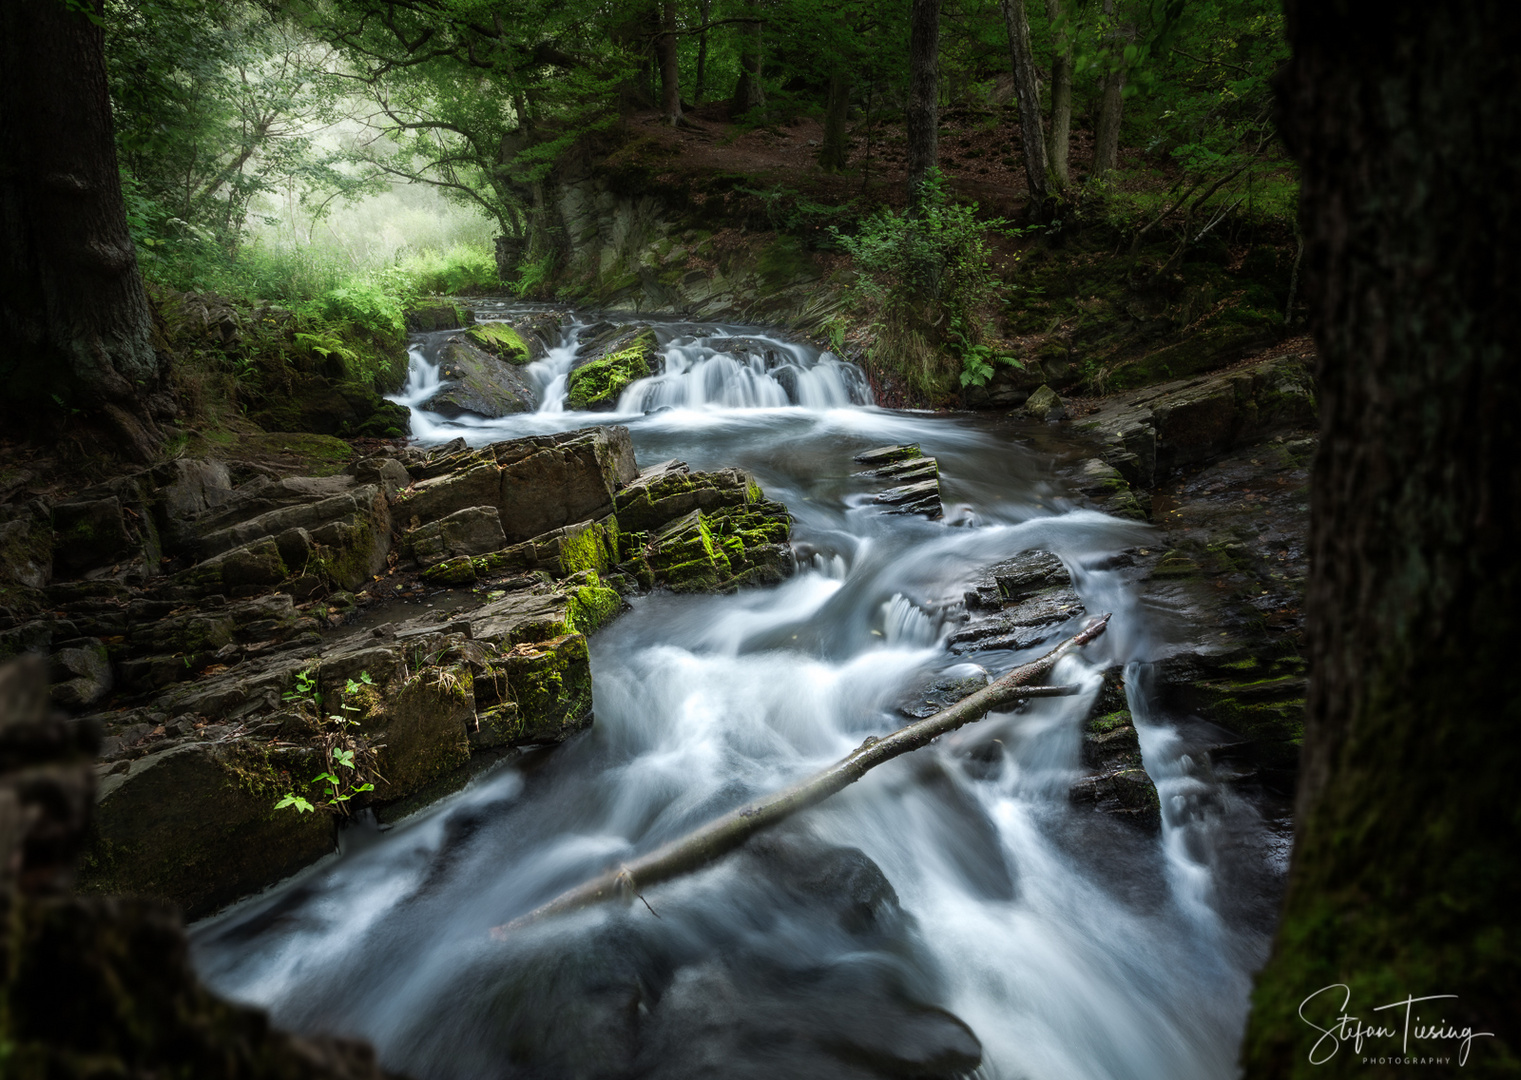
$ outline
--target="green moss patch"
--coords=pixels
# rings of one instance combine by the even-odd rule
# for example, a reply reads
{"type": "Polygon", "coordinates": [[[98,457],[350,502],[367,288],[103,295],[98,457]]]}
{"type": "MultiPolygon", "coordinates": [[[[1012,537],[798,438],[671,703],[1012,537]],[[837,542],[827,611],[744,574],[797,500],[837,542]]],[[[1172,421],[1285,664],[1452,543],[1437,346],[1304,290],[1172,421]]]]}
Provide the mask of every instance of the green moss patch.
{"type": "Polygon", "coordinates": [[[516,329],[505,323],[490,322],[476,325],[466,331],[467,338],[476,345],[512,364],[521,365],[531,362],[533,358],[531,352],[516,329]]]}

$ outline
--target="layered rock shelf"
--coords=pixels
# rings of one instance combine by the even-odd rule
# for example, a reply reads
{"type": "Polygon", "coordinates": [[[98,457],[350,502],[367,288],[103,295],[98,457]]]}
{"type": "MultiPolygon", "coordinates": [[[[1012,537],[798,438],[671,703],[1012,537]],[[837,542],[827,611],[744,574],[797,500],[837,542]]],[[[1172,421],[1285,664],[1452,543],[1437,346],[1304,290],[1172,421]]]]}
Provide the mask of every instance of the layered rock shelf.
{"type": "Polygon", "coordinates": [[[626,428],[605,426],[472,448],[459,441],[429,451],[394,446],[327,476],[256,476],[236,485],[226,464],[183,459],[61,499],[8,507],[1,528],[12,576],[25,576],[40,613],[0,621],[0,657],[36,651],[49,657],[56,703],[92,720],[105,735],[97,773],[98,804],[80,873],[83,890],[161,896],[197,916],[266,886],[333,850],[335,823],[363,807],[391,819],[447,794],[513,748],[558,743],[593,723],[587,638],[626,608],[624,596],[642,590],[715,591],[780,581],[793,570],[789,514],[741,470],[694,472],[675,460],[639,472],[626,428]]]}

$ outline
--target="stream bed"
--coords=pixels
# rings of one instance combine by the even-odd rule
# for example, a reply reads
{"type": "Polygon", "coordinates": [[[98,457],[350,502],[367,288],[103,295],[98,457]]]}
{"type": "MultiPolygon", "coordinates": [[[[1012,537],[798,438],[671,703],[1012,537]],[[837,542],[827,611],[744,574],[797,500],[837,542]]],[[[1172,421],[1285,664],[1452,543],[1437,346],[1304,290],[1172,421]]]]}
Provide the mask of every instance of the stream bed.
{"type": "MultiPolygon", "coordinates": [[[[463,436],[470,445],[609,422],[629,426],[641,468],[675,457],[698,469],[741,466],[793,514],[798,573],[780,586],[721,596],[648,595],[592,640],[595,725],[562,747],[512,758],[452,797],[388,829],[348,828],[340,855],[194,929],[195,964],[215,990],[266,1008],[286,1028],[356,1035],[373,1042],[387,1067],[414,1077],[765,1077],[1212,1078],[1232,1076],[1252,978],[1270,939],[1257,811],[1197,768],[1175,719],[1154,709],[1151,664],[1163,636],[1117,555],[1146,543],[1151,528],[1082,508],[1063,477],[1080,453],[1044,429],[1001,418],[895,412],[875,407],[861,371],[816,348],[752,327],[657,323],[665,370],[624,390],[615,412],[567,412],[562,404],[580,322],[570,321],[560,347],[527,369],[540,409],[498,420],[446,419],[417,409],[438,384],[425,342],[414,348],[411,383],[397,399],[413,407],[413,434],[425,445],[463,436]],[[493,940],[489,932],[570,887],[748,800],[786,785],[898,726],[940,686],[1002,673],[1082,626],[1078,615],[1040,645],[951,651],[965,592],[980,569],[1032,549],[1058,555],[1088,613],[1113,612],[1109,630],[1052,675],[1083,690],[996,714],[870,773],[860,783],[705,870],[652,889],[631,904],[560,917],[493,940]],[[1068,802],[1083,735],[1106,669],[1117,667],[1163,813],[1159,837],[1068,802]],[[874,447],[912,442],[939,460],[944,519],[884,513],[853,455],[874,447]],[[769,351],[726,349],[725,337],[764,342],[769,351]]],[[[499,319],[519,309],[502,303],[477,315],[499,319]]]]}

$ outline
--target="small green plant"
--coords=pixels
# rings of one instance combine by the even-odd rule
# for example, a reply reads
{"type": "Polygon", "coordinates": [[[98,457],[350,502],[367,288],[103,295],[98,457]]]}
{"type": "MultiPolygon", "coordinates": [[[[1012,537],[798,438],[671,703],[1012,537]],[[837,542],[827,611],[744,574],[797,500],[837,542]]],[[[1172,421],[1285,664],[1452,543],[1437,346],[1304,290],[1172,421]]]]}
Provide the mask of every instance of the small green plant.
{"type": "Polygon", "coordinates": [[[850,325],[843,316],[834,315],[824,325],[823,330],[831,350],[838,355],[843,354],[846,334],[850,325]]]}
{"type": "Polygon", "coordinates": [[[962,387],[985,385],[995,372],[995,365],[1003,364],[1023,370],[1023,362],[1011,355],[999,353],[995,348],[984,341],[973,339],[960,319],[952,318],[950,326],[949,335],[961,360],[960,382],[962,387]]]}
{"type": "MultiPolygon", "coordinates": [[[[324,769],[309,781],[309,786],[321,785],[321,795],[314,801],[294,792],[288,792],[274,805],[277,810],[292,806],[299,813],[313,812],[317,807],[348,814],[347,803],[358,795],[374,790],[375,751],[364,738],[350,731],[361,723],[354,715],[364,711],[350,699],[366,686],[373,686],[373,680],[367,671],[362,671],[357,678],[346,679],[338,712],[326,715],[326,724],[317,741],[325,765],[324,769]]],[[[320,704],[320,694],[317,690],[315,668],[297,672],[295,689],[285,695],[285,699],[320,704]]]]}

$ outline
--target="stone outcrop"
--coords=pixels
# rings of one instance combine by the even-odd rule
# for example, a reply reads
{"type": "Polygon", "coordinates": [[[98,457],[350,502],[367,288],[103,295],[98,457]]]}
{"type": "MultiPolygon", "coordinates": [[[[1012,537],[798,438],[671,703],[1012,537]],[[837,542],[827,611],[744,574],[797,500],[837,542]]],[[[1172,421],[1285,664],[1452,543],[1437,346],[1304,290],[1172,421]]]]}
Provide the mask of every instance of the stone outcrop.
{"type": "Polygon", "coordinates": [[[68,890],[73,861],[83,844],[92,801],[91,759],[99,736],[91,725],[50,714],[44,664],[34,657],[0,664],[0,956],[0,1035],[6,1076],[30,1080],[120,1076],[237,1076],[257,1080],[385,1080],[371,1048],[358,1042],[324,1037],[298,1038],[272,1029],[264,1013],[220,1001],[200,984],[189,963],[189,947],[179,913],[163,903],[144,899],[70,896],[68,890]]]}
{"type": "Polygon", "coordinates": [[[518,369],[516,360],[509,361],[475,343],[470,337],[482,329],[477,326],[464,334],[451,336],[440,352],[437,360],[440,378],[447,383],[421,407],[446,417],[456,417],[466,413],[491,418],[532,411],[536,405],[532,387],[518,369]]]}
{"type": "Polygon", "coordinates": [[[939,482],[939,468],[936,459],[924,455],[917,443],[881,447],[855,455],[855,463],[870,466],[860,474],[882,479],[892,485],[874,495],[874,502],[884,508],[883,512],[891,514],[921,514],[935,520],[944,515],[939,482]]]}
{"type": "Polygon", "coordinates": [[[623,391],[637,380],[650,377],[655,371],[659,357],[659,347],[655,334],[649,327],[624,325],[610,328],[600,324],[583,331],[575,365],[567,378],[567,406],[572,409],[611,410],[616,406],[623,391]]]}
{"type": "Polygon", "coordinates": [[[601,427],[470,448],[460,441],[426,451],[406,447],[360,459],[330,476],[256,476],[237,485],[220,463],[181,461],[84,490],[50,505],[39,499],[12,509],[11,579],[30,579],[36,617],[0,616],[0,649],[46,655],[56,704],[87,715],[103,734],[97,808],[80,874],[85,890],[163,897],[200,915],[290,874],[333,849],[335,823],[361,805],[387,816],[435,799],[463,783],[473,769],[519,746],[558,743],[592,723],[588,637],[625,608],[622,592],[657,586],[685,592],[780,582],[792,569],[789,515],[739,469],[696,474],[673,460],[639,473],[626,428],[601,427]],[[405,603],[436,589],[464,589],[433,615],[405,603]]]}

